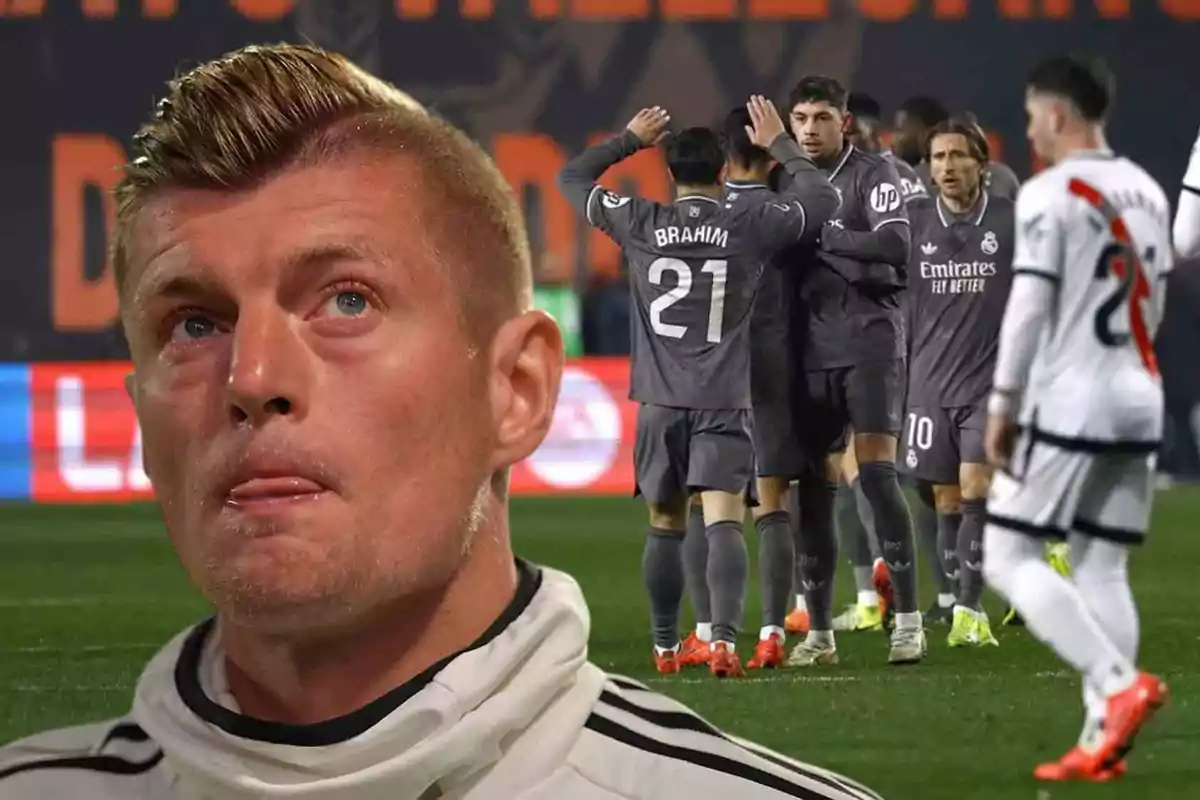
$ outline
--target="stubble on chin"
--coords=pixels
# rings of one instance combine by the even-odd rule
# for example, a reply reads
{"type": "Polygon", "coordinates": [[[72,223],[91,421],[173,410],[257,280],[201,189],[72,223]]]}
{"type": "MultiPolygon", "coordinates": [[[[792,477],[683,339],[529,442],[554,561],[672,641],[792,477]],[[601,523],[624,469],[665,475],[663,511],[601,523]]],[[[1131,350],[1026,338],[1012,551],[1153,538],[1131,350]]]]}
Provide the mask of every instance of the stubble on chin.
{"type": "MultiPolygon", "coordinates": [[[[439,595],[471,557],[481,536],[502,536],[489,521],[491,490],[488,481],[481,485],[465,512],[443,535],[404,535],[403,528],[391,536],[402,537],[405,547],[375,537],[387,536],[369,521],[358,527],[369,538],[321,541],[319,546],[288,538],[274,520],[247,521],[220,546],[206,554],[193,578],[224,622],[264,635],[290,637],[318,631],[353,627],[357,621],[371,617],[373,611],[404,606],[406,599],[416,602],[439,595]]],[[[407,524],[418,526],[424,523],[418,515],[407,524]]]]}

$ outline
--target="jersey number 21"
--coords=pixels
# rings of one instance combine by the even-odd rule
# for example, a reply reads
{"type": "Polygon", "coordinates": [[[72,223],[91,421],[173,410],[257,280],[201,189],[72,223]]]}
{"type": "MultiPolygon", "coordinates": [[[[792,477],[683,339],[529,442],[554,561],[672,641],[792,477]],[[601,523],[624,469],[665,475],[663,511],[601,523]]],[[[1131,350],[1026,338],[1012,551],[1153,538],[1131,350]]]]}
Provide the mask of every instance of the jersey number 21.
{"type": "MultiPolygon", "coordinates": [[[[651,284],[661,286],[666,272],[675,273],[677,285],[651,302],[649,309],[652,329],[660,336],[677,339],[683,338],[688,329],[687,325],[663,322],[662,316],[664,311],[685,298],[692,292],[694,282],[692,269],[685,261],[675,258],[663,257],[655,260],[649,268],[648,277],[651,284]]],[[[700,267],[700,272],[712,274],[712,283],[706,339],[711,343],[719,343],[721,339],[727,274],[727,260],[708,260],[700,267]]]]}

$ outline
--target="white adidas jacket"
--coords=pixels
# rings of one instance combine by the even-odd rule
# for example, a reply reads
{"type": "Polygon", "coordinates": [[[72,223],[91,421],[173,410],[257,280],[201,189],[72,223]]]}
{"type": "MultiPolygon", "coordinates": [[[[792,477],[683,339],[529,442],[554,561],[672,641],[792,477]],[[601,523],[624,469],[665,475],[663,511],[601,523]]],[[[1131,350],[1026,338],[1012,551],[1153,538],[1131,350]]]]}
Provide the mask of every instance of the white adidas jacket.
{"type": "Polygon", "coordinates": [[[352,714],[320,724],[297,726],[256,720],[239,714],[225,685],[222,659],[211,620],[181,634],[154,657],[139,680],[131,715],[118,721],[45,733],[0,749],[0,800],[237,800],[260,798],[367,800],[701,800],[712,797],[724,800],[878,800],[878,795],[845,778],[783,757],[720,733],[681,705],[632,681],[609,676],[585,659],[590,620],[579,586],[565,574],[521,564],[518,593],[507,611],[475,645],[352,714]]]}

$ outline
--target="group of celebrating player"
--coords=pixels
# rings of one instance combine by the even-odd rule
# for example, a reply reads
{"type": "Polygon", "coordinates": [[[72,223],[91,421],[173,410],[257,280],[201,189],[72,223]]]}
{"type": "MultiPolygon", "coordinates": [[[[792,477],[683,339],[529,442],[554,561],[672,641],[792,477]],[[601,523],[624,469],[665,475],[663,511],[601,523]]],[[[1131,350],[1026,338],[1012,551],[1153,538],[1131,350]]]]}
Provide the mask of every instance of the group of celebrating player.
{"type": "Polygon", "coordinates": [[[730,113],[720,131],[694,127],[668,134],[669,114],[659,106],[638,112],[623,133],[580,154],[560,174],[560,188],[577,210],[624,249],[634,300],[631,397],[639,403],[635,451],[637,491],[648,501],[650,527],[643,558],[659,673],[704,664],[719,678],[744,675],[735,646],[749,575],[743,520],[749,503],[758,535],[763,621],[749,669],[837,664],[836,631],[889,630],[891,664],[916,664],[926,655],[926,623],[948,622],[950,646],[997,645],[981,600],[986,578],[1037,635],[1084,675],[1086,722],[1077,747],[1036,771],[1044,779],[1106,780],[1121,774],[1132,737],[1167,696],[1161,681],[1136,669],[1137,617],[1126,574],[1128,551],[1147,531],[1153,487],[1153,453],[1162,434],[1162,394],[1152,347],[1173,256],[1165,194],[1142,169],[1110,152],[1103,135],[1115,84],[1101,63],[1081,56],[1041,61],[1026,82],[1030,142],[1050,167],[1020,188],[1010,169],[991,162],[987,139],[971,114],[951,118],[932,100],[916,98],[901,108],[890,152],[881,146],[879,105],[822,75],[803,78],[787,98],[787,127],[772,102],[758,95],[730,113]],[[678,197],[667,205],[606,190],[596,183],[609,167],[645,147],[661,145],[678,197]],[[923,616],[918,606],[913,516],[937,568],[938,599],[923,616]],[[841,615],[833,614],[839,528],[854,567],[857,601],[841,615]],[[685,588],[699,624],[682,642],[677,625],[685,588]],[[910,516],[896,464],[916,480],[919,500],[910,516]],[[1071,577],[1062,547],[1047,561],[1045,544],[1069,542],[1071,577]],[[783,646],[788,632],[805,635],[787,654],[783,646]]]}

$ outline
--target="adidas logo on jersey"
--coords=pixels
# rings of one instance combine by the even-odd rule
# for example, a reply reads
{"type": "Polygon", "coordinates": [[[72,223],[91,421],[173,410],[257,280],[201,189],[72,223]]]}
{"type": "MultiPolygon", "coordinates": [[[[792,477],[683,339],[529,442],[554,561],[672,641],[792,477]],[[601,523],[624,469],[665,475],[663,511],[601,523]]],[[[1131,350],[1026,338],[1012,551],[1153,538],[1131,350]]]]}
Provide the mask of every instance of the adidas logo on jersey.
{"type": "Polygon", "coordinates": [[[927,256],[931,255],[936,252],[938,248],[935,244],[927,242],[921,246],[921,250],[923,254],[927,256]]]}

